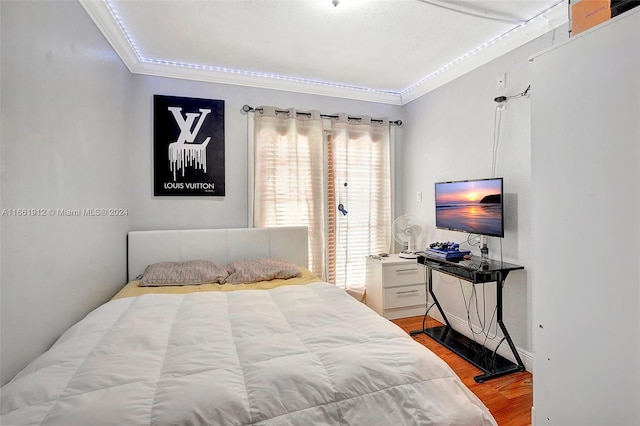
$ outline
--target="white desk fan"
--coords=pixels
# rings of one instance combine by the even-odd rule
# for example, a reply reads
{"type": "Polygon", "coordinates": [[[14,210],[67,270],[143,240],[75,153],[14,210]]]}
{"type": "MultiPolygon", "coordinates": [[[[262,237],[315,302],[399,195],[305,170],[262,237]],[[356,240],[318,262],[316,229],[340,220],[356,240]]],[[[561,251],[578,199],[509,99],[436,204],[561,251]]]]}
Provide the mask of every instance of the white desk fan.
{"type": "Polygon", "coordinates": [[[407,246],[407,249],[400,252],[398,257],[413,259],[417,258],[416,245],[422,236],[423,234],[423,229],[416,216],[410,215],[402,215],[395,219],[392,226],[392,232],[395,240],[399,243],[407,246]]]}

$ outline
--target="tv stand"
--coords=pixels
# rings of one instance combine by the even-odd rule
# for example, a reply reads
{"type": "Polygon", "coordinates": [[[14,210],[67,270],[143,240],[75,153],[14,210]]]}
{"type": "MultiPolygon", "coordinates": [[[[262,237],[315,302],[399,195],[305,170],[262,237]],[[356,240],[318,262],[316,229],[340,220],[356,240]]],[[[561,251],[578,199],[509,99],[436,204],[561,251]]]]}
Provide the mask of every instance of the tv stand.
{"type": "Polygon", "coordinates": [[[503,304],[502,291],[505,279],[510,271],[524,269],[524,267],[499,261],[487,259],[476,259],[456,261],[433,257],[426,253],[417,256],[417,262],[427,267],[427,283],[428,291],[432,298],[445,323],[443,326],[422,329],[409,332],[411,336],[424,333],[451,350],[478,368],[485,373],[474,377],[475,382],[480,383],[490,379],[525,370],[523,363],[503,321],[503,304]],[[496,282],[497,302],[496,311],[497,323],[517,363],[514,363],[496,353],[500,344],[492,351],[453,329],[450,324],[433,290],[432,270],[453,276],[475,284],[496,282]]]}

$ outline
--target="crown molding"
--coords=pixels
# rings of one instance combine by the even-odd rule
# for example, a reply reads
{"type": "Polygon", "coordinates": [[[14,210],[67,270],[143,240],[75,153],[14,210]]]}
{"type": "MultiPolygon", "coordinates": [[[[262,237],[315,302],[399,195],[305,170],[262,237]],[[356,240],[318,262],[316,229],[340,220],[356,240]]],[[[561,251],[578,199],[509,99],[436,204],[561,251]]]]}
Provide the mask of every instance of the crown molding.
{"type": "Polygon", "coordinates": [[[522,25],[510,31],[495,39],[488,42],[438,70],[401,92],[402,106],[450,82],[535,39],[563,25],[568,22],[568,4],[565,0],[522,25]]]}
{"type": "Polygon", "coordinates": [[[422,79],[400,92],[383,91],[374,89],[348,86],[334,83],[292,78],[286,76],[270,75],[212,67],[173,63],[168,61],[145,59],[137,50],[125,33],[126,29],[119,23],[119,19],[109,6],[106,0],[78,0],[132,74],[137,74],[260,88],[350,99],[395,105],[404,105],[438,88],[520,46],[568,22],[568,8],[566,0],[511,31],[479,47],[422,79]]]}
{"type": "Polygon", "coordinates": [[[102,0],[79,0],[80,3],[118,55],[130,72],[134,73],[136,67],[140,61],[124,32],[113,15],[106,2],[102,0]]]}
{"type": "Polygon", "coordinates": [[[401,105],[400,93],[378,91],[373,89],[344,86],[333,83],[300,79],[295,79],[284,76],[271,76],[247,73],[239,70],[229,70],[221,71],[207,67],[193,66],[185,64],[180,64],[145,62],[139,62],[132,72],[146,75],[190,80],[267,89],[343,98],[396,105],[401,105]]]}
{"type": "Polygon", "coordinates": [[[214,67],[198,66],[186,64],[177,64],[166,61],[144,59],[137,53],[125,33],[125,29],[118,23],[117,19],[105,0],[78,0],[99,29],[120,57],[131,73],[146,75],[252,87],[342,98],[396,105],[401,105],[400,93],[382,91],[373,89],[348,86],[334,83],[292,78],[285,76],[272,76],[246,72],[239,70],[219,70],[214,67]]]}

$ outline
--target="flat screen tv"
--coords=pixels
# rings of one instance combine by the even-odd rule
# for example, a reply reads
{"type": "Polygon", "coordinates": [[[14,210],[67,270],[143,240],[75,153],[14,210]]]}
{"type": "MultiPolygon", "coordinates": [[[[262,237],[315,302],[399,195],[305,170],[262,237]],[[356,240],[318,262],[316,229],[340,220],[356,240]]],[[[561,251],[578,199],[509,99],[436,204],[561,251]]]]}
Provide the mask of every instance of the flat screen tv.
{"type": "Polygon", "coordinates": [[[497,237],[504,237],[503,178],[489,178],[472,180],[441,182],[435,182],[435,205],[436,227],[440,229],[444,229],[497,237]]]}

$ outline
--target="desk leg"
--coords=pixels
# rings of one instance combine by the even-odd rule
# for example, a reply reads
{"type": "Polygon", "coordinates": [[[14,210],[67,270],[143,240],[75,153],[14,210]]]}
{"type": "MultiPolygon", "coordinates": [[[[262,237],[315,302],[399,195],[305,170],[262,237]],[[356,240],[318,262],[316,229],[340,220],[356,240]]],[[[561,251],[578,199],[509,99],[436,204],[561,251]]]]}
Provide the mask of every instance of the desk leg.
{"type": "Polygon", "coordinates": [[[453,329],[450,324],[433,290],[433,283],[432,268],[425,265],[427,269],[427,288],[446,325],[437,327],[427,328],[412,331],[408,334],[413,335],[424,334],[434,339],[484,372],[485,373],[474,377],[475,381],[479,383],[494,378],[525,370],[524,365],[503,321],[503,300],[502,289],[508,272],[504,273],[498,272],[496,278],[497,304],[496,308],[497,322],[518,364],[516,364],[497,354],[498,347],[492,351],[453,329]]]}
{"type": "MultiPolygon", "coordinates": [[[[451,328],[450,324],[433,290],[433,285],[432,268],[426,266],[427,270],[427,284],[428,292],[431,296],[443,319],[446,325],[446,327],[451,328]]],[[[410,331],[409,335],[414,336],[418,334],[425,333],[425,329],[423,328],[419,330],[410,331]]],[[[424,309],[427,309],[426,305],[424,309]]]]}
{"type": "Polygon", "coordinates": [[[433,290],[432,268],[428,268],[428,289],[429,293],[432,297],[434,302],[444,321],[446,325],[446,327],[451,327],[451,326],[446,316],[444,311],[441,306],[433,290]]]}
{"type": "MultiPolygon", "coordinates": [[[[497,323],[499,326],[517,362],[512,368],[508,368],[497,372],[494,370],[478,376],[474,377],[475,381],[480,383],[488,379],[498,377],[512,373],[525,370],[525,367],[509,334],[503,320],[503,301],[502,292],[504,280],[507,277],[502,275],[502,273],[498,273],[496,282],[497,302],[497,323]]],[[[493,358],[495,359],[499,345],[493,352],[493,358]]]]}

